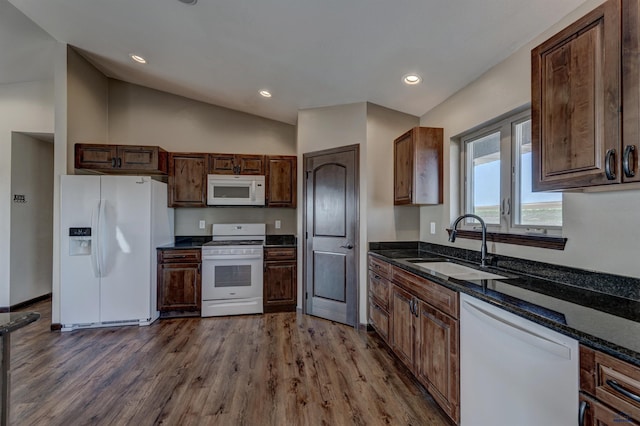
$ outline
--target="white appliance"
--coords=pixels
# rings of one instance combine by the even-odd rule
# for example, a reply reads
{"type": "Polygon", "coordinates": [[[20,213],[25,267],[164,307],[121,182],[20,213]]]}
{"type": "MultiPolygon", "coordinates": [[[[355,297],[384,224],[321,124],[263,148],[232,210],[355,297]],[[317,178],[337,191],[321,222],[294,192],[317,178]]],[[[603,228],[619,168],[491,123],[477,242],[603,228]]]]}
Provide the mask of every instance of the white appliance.
{"type": "Polygon", "coordinates": [[[578,423],[579,352],[578,341],[465,294],[461,294],[460,340],[461,426],[488,426],[505,425],[536,426],[545,425],[572,426],[578,423]]]}
{"type": "Polygon", "coordinates": [[[266,228],[265,224],[214,224],[212,228],[212,241],[202,246],[202,298],[201,313],[202,317],[259,313],[263,313],[263,247],[265,240],[266,228]]]}
{"type": "Polygon", "coordinates": [[[251,175],[226,175],[208,174],[207,201],[207,205],[236,206],[250,205],[253,206],[265,206],[265,176],[251,175]]]}
{"type": "Polygon", "coordinates": [[[133,176],[107,176],[63,175],[61,179],[60,249],[60,320],[64,331],[79,328],[135,324],[146,325],[157,319],[157,266],[156,247],[173,242],[173,209],[167,208],[167,185],[147,177],[133,176]]]}

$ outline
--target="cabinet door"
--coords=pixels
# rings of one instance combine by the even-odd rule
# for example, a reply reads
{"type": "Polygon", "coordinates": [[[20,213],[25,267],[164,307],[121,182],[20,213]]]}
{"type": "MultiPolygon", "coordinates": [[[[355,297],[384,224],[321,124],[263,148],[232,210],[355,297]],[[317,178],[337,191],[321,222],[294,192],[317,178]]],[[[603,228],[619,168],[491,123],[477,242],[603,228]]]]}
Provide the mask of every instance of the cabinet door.
{"type": "Polygon", "coordinates": [[[234,160],[236,167],[236,174],[249,175],[265,175],[264,166],[264,156],[260,155],[236,155],[234,160]]]}
{"type": "Polygon", "coordinates": [[[297,271],[296,262],[266,262],[264,270],[264,306],[265,312],[288,311],[295,311],[297,303],[297,271]]]}
{"type": "Polygon", "coordinates": [[[622,181],[627,182],[640,181],[640,168],[638,161],[640,150],[640,3],[636,1],[624,1],[623,5],[622,20],[622,53],[622,85],[624,89],[623,104],[623,122],[622,127],[623,131],[622,140],[622,181]]]}
{"type": "Polygon", "coordinates": [[[413,200],[414,158],[414,143],[412,131],[409,131],[394,141],[394,205],[412,204],[413,200]]]}
{"type": "Polygon", "coordinates": [[[235,155],[231,154],[210,154],[209,159],[209,174],[235,174],[235,155]]]}
{"type": "Polygon", "coordinates": [[[620,103],[620,0],[609,0],[595,10],[532,50],[532,120],[533,190],[537,191],[592,186],[620,182],[620,103]]]}
{"type": "Polygon", "coordinates": [[[206,202],[207,154],[171,153],[169,157],[169,183],[168,187],[169,195],[169,207],[206,207],[206,202]]]}
{"type": "Polygon", "coordinates": [[[297,186],[297,158],[294,156],[268,156],[266,161],[267,198],[266,203],[267,207],[287,207],[296,208],[297,186]]]}
{"type": "Polygon", "coordinates": [[[164,157],[165,165],[162,165],[159,156],[162,150],[157,147],[149,146],[125,146],[121,145],[117,147],[118,159],[117,168],[124,170],[130,170],[143,171],[147,170],[151,171],[164,170],[166,173],[166,157],[164,157]]]}
{"type": "Polygon", "coordinates": [[[192,263],[166,263],[158,265],[158,280],[159,284],[158,293],[158,311],[171,311],[175,310],[188,311],[200,310],[201,302],[201,281],[200,264],[192,263]]]}
{"type": "Polygon", "coordinates": [[[418,352],[416,358],[416,373],[419,379],[427,388],[436,401],[447,413],[453,419],[457,422],[459,415],[459,326],[458,321],[441,312],[428,304],[419,300],[419,326],[415,327],[418,332],[418,352]]]}
{"type": "Polygon", "coordinates": [[[396,286],[392,286],[392,322],[391,347],[398,357],[413,371],[414,365],[414,359],[416,347],[416,343],[414,327],[414,320],[413,307],[414,299],[410,294],[396,286]]]}
{"type": "Polygon", "coordinates": [[[75,144],[75,168],[80,169],[91,169],[102,170],[111,169],[115,167],[117,163],[117,147],[114,145],[88,144],[75,144]]]}

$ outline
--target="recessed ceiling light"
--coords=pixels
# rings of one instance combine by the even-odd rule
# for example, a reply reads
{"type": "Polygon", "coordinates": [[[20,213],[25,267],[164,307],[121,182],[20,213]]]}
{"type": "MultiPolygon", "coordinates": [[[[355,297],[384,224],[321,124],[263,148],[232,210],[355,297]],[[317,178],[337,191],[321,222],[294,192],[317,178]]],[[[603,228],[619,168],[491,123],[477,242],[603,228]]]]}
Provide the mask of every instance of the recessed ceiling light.
{"type": "Polygon", "coordinates": [[[260,90],[259,93],[262,96],[266,98],[268,98],[272,97],[272,93],[267,90],[260,90]]]}
{"type": "Polygon", "coordinates": [[[422,80],[420,76],[416,74],[408,74],[403,77],[403,82],[408,85],[414,85],[419,84],[422,80]]]}
{"type": "Polygon", "coordinates": [[[135,54],[129,54],[130,58],[134,61],[141,64],[146,64],[147,62],[147,60],[143,57],[139,55],[135,54]]]}
{"type": "Polygon", "coordinates": [[[178,0],[181,2],[188,5],[195,5],[197,2],[197,0],[178,0]]]}

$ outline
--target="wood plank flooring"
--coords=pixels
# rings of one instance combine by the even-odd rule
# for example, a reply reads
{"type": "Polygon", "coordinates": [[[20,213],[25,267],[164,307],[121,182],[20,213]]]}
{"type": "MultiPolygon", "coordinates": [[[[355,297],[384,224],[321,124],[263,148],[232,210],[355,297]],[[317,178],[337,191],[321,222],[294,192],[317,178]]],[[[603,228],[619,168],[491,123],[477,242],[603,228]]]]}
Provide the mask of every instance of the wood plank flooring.
{"type": "Polygon", "coordinates": [[[147,327],[127,327],[84,330],[63,333],[50,331],[51,306],[48,300],[24,309],[41,312],[42,319],[12,334],[12,366],[11,425],[249,425],[451,425],[428,395],[385,348],[382,342],[375,334],[358,332],[352,328],[313,317],[292,313],[210,318],[188,318],[160,320],[147,327]]]}

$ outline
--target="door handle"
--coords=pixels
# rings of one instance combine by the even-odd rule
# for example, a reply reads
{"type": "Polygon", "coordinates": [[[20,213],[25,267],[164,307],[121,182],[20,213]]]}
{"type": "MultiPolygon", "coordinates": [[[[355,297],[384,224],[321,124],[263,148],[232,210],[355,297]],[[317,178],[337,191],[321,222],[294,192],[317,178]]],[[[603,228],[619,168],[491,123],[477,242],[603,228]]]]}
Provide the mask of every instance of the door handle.
{"type": "Polygon", "coordinates": [[[354,246],[350,244],[345,244],[347,245],[341,245],[340,248],[345,248],[350,250],[353,249],[354,246]]]}

